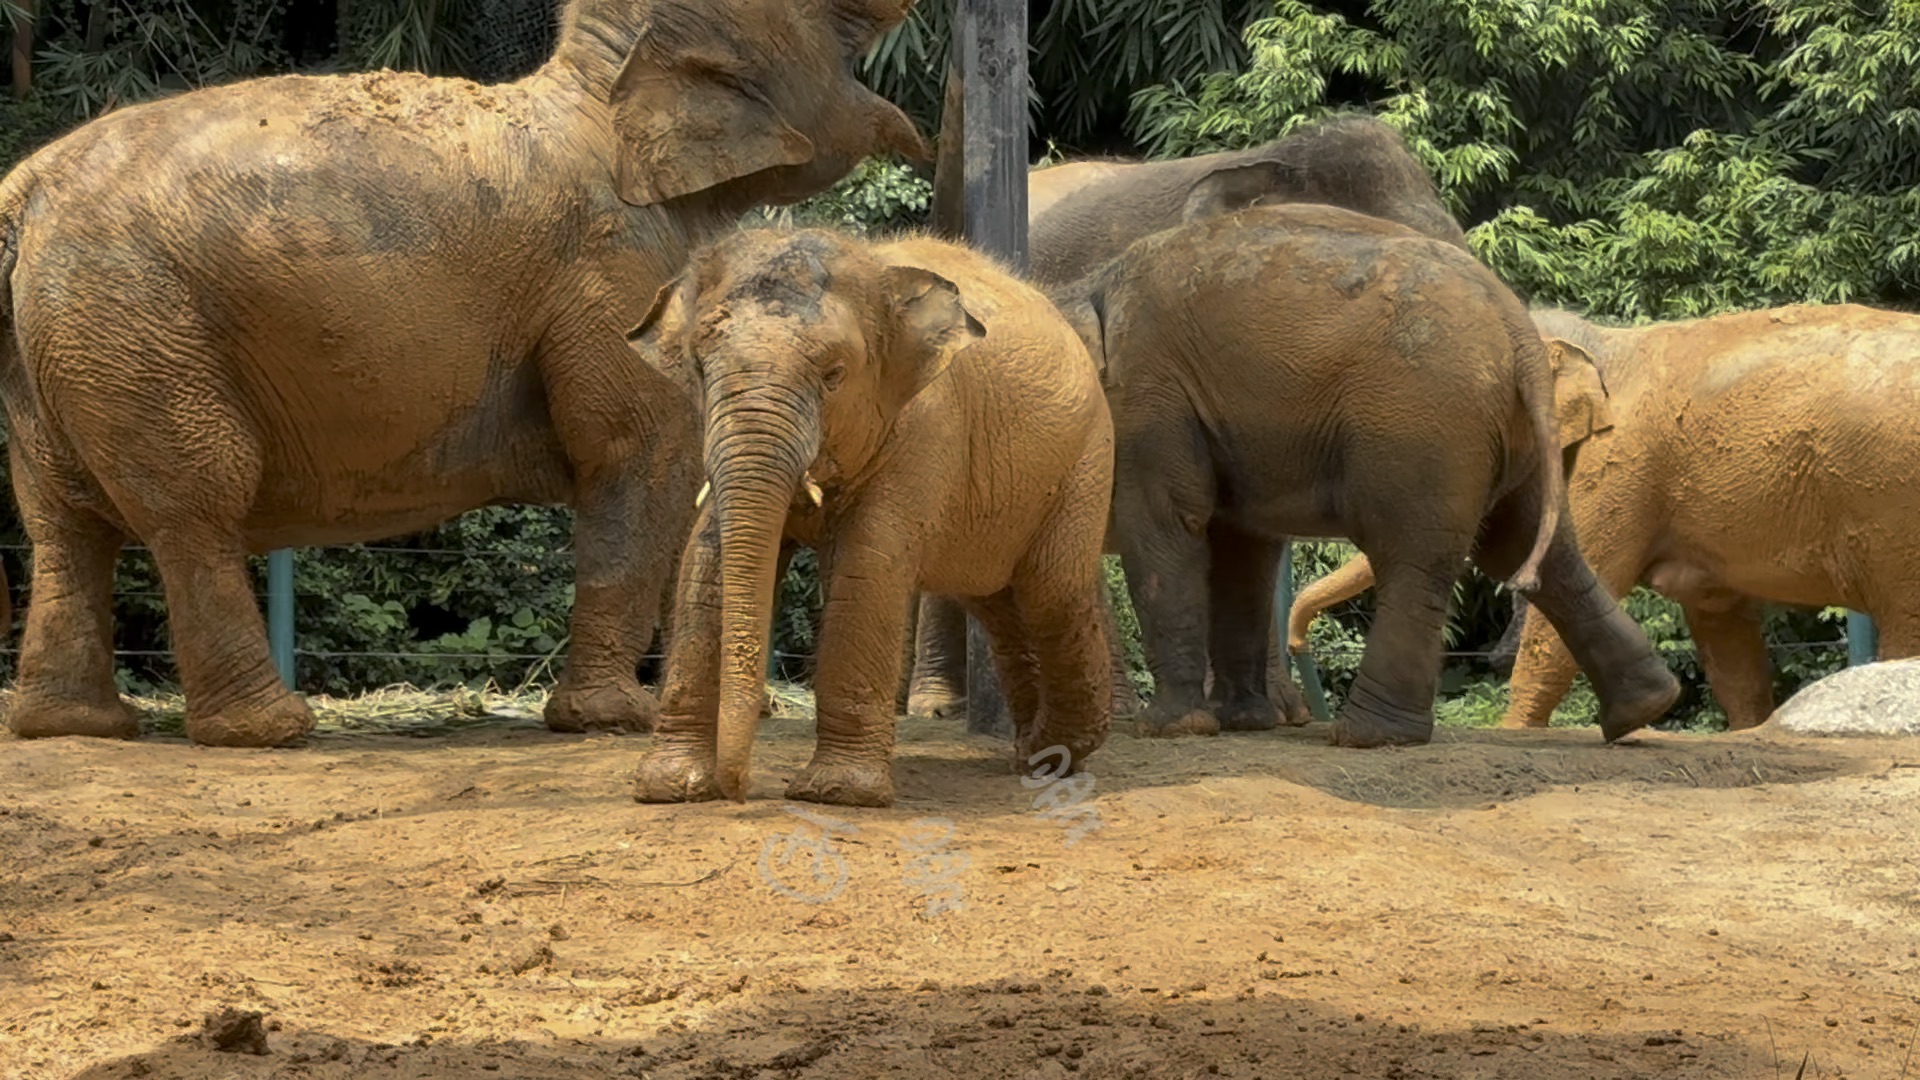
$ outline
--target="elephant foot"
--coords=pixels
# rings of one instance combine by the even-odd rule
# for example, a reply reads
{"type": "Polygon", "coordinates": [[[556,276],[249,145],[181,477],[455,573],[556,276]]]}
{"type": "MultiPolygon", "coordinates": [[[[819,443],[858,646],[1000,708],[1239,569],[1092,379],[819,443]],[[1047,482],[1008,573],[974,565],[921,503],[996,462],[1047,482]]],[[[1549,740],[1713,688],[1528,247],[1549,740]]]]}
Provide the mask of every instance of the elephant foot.
{"type": "Polygon", "coordinates": [[[1220,722],[1211,712],[1203,708],[1190,709],[1176,714],[1168,711],[1158,711],[1150,707],[1136,723],[1136,735],[1152,738],[1172,738],[1188,736],[1213,736],[1220,732],[1220,722]]]}
{"type": "Polygon", "coordinates": [[[1526,718],[1510,716],[1503,716],[1497,728],[1508,730],[1528,730],[1549,727],[1550,715],[1547,721],[1536,721],[1526,718]]]}
{"type": "Polygon", "coordinates": [[[583,687],[564,680],[549,697],[544,709],[544,721],[551,731],[567,733],[581,733],[605,731],[650,732],[655,726],[659,711],[656,699],[633,679],[583,687]]]}
{"type": "Polygon", "coordinates": [[[1663,718],[1681,696],[1682,688],[1679,682],[1658,658],[1650,657],[1632,672],[1609,687],[1610,693],[1600,702],[1599,725],[1606,743],[1614,742],[1663,718]]]}
{"type": "Polygon", "coordinates": [[[119,739],[135,739],[141,734],[137,712],[117,697],[110,704],[77,702],[72,700],[38,699],[23,695],[15,698],[8,715],[8,725],[15,735],[24,739],[71,736],[119,739]]]}
{"type": "Polygon", "coordinates": [[[643,803],[678,803],[712,801],[720,798],[712,754],[682,749],[656,749],[643,757],[636,771],[634,782],[634,800],[643,803]]]}
{"type": "Polygon", "coordinates": [[[1301,727],[1313,721],[1313,715],[1302,691],[1290,680],[1280,680],[1274,693],[1270,694],[1278,714],[1278,724],[1289,727],[1301,727]]]}
{"type": "Polygon", "coordinates": [[[234,748],[263,748],[283,746],[299,742],[314,729],[314,717],[307,704],[291,693],[283,692],[264,701],[233,704],[207,713],[197,713],[190,702],[185,727],[188,738],[197,745],[234,748]]]}
{"type": "Polygon", "coordinates": [[[1329,740],[1332,745],[1353,748],[1373,748],[1387,746],[1424,745],[1431,741],[1434,725],[1430,717],[1396,711],[1392,715],[1349,708],[1332,723],[1329,740]]]}
{"type": "Polygon", "coordinates": [[[894,802],[893,786],[889,767],[885,764],[878,766],[862,763],[822,764],[816,760],[809,763],[789,784],[785,796],[791,800],[857,807],[890,807],[894,802]]]}
{"type": "Polygon", "coordinates": [[[1142,704],[1138,695],[1129,688],[1115,693],[1112,702],[1112,718],[1117,721],[1133,721],[1139,716],[1142,704]]]}
{"type": "Polygon", "coordinates": [[[942,678],[916,678],[908,695],[907,710],[909,716],[924,718],[945,718],[961,716],[966,713],[967,699],[964,688],[956,688],[942,678]]]}
{"type": "Polygon", "coordinates": [[[1105,743],[1107,731],[1103,728],[1097,731],[1062,734],[1037,731],[1030,736],[1024,735],[1016,740],[1013,753],[1013,771],[1022,775],[1045,778],[1078,774],[1084,769],[1086,760],[1105,743]]]}
{"type": "Polygon", "coordinates": [[[1280,718],[1278,709],[1269,701],[1262,699],[1228,702],[1217,711],[1219,730],[1224,731],[1267,731],[1279,726],[1280,718]]]}

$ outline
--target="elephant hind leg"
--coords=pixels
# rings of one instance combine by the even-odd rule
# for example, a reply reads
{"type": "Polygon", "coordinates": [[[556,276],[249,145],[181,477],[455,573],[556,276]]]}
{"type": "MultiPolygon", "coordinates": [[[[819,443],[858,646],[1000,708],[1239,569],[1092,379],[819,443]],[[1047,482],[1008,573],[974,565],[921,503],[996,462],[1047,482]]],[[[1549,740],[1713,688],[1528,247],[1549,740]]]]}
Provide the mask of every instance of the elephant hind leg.
{"type": "MultiPolygon", "coordinates": [[[[1528,602],[1547,622],[1593,685],[1601,708],[1600,724],[1604,738],[1611,742],[1662,718],[1678,699],[1683,689],[1652,648],[1643,630],[1624,612],[1581,553],[1569,515],[1563,514],[1541,567],[1541,585],[1528,602]]],[[[1525,558],[1533,537],[1539,498],[1532,485],[1524,485],[1497,504],[1484,525],[1474,557],[1483,572],[1496,579],[1510,576],[1525,558]]],[[[1549,715],[1572,678],[1564,669],[1526,703],[1534,720],[1549,715]]],[[[1529,649],[1544,642],[1546,627],[1535,632],[1531,615],[1525,628],[1514,680],[1521,683],[1529,666],[1552,657],[1537,657],[1529,649]]],[[[1622,554],[1611,561],[1614,568],[1632,566],[1631,555],[1622,554]]],[[[1514,719],[1523,702],[1517,695],[1508,717],[1514,719]]],[[[1631,571],[1615,569],[1617,575],[1627,578],[1631,571]]],[[[1631,579],[1619,583],[1622,592],[1631,579]]]]}
{"type": "MultiPolygon", "coordinates": [[[[179,374],[174,391],[157,400],[191,403],[161,410],[146,422],[152,443],[91,463],[121,515],[152,552],[162,581],[173,643],[187,704],[186,732],[192,741],[205,745],[266,748],[298,741],[311,731],[314,719],[306,704],[289,690],[271,659],[265,627],[248,568],[244,524],[258,490],[264,458],[258,437],[237,410],[210,386],[193,393],[192,374],[179,374]],[[178,463],[166,478],[157,477],[139,467],[166,460],[178,463]]],[[[183,371],[211,370],[212,364],[181,365],[183,371]]]]}
{"type": "Polygon", "coordinates": [[[1036,730],[1040,711],[1042,671],[1035,646],[1010,588],[992,596],[968,601],[962,611],[978,620],[992,645],[993,660],[1014,732],[1016,749],[1036,730]]]}
{"type": "Polygon", "coordinates": [[[1730,731],[1751,728],[1765,721],[1773,712],[1772,669],[1762,630],[1762,610],[1756,602],[1705,605],[1683,603],[1688,629],[1698,649],[1708,685],[1727,716],[1730,731]]]}
{"type": "Polygon", "coordinates": [[[113,670],[111,594],[114,570],[125,535],[93,513],[62,505],[38,489],[33,468],[22,460],[17,432],[12,457],[12,479],[34,555],[18,677],[8,717],[9,728],[20,737],[78,736],[132,738],[139,734],[138,718],[117,693],[113,670]]]}
{"type": "Polygon", "coordinates": [[[1444,647],[1444,628],[1453,583],[1458,574],[1464,552],[1449,548],[1421,552],[1367,551],[1377,576],[1376,619],[1366,635],[1363,657],[1351,691],[1330,732],[1329,741],[1336,745],[1360,748],[1422,744],[1430,741],[1434,725],[1433,708],[1444,647]]]}

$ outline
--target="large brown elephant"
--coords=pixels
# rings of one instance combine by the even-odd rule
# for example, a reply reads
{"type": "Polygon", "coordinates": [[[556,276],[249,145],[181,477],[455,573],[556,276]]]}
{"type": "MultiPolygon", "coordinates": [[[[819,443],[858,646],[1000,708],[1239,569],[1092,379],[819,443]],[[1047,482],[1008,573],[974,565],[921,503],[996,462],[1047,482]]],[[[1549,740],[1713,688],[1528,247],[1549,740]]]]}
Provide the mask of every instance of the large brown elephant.
{"type": "Polygon", "coordinates": [[[825,601],[814,678],[819,742],[812,760],[787,788],[789,798],[861,806],[892,805],[891,750],[909,605],[916,590],[958,597],[988,630],[1016,729],[1017,758],[1060,747],[1073,771],[1104,741],[1110,721],[1105,638],[1096,609],[1101,544],[1112,480],[1113,430],[1096,371],[1079,338],[1042,294],[967,247],[923,236],[875,244],[832,231],[745,231],[696,256],[684,278],[664,289],[631,339],[638,351],[671,375],[690,366],[702,396],[710,490],[683,557],[656,747],[641,764],[635,794],[643,802],[745,797],[777,564],[783,544],[802,543],[821,553],[825,601]]]}
{"type": "MultiPolygon", "coordinates": [[[[1704,672],[1733,730],[1760,725],[1773,711],[1772,671],[1761,630],[1761,604],[1842,605],[1872,614],[1880,630],[1880,658],[1920,656],[1920,493],[1910,473],[1920,457],[1920,416],[1909,405],[1920,398],[1920,316],[1844,304],[1786,307],[1626,328],[1605,328],[1566,311],[1542,310],[1533,316],[1550,345],[1591,356],[1607,380],[1614,426],[1580,453],[1568,483],[1570,514],[1583,551],[1611,596],[1643,583],[1682,605],[1704,672]]],[[[1577,671],[1565,645],[1543,620],[1527,616],[1522,627],[1505,727],[1546,727],[1577,671]]],[[[1356,558],[1301,595],[1289,622],[1298,638],[1316,613],[1372,584],[1368,563],[1356,558]]]]}
{"type": "Polygon", "coordinates": [[[131,537],[152,548],[162,579],[195,742],[228,745],[281,745],[311,730],[312,716],[276,675],[243,558],[270,548],[363,541],[413,531],[490,502],[573,505],[577,583],[568,666],[545,711],[554,729],[649,728],[657,707],[634,678],[672,557],[684,541],[699,480],[695,419],[684,392],[639,361],[620,338],[700,238],[731,229],[745,209],[821,191],[867,155],[896,150],[925,159],[925,143],[902,113],[857,83],[850,66],[911,0],[570,0],[552,59],[523,80],[499,86],[397,73],[261,79],[197,91],[109,113],[39,151],[0,183],[0,392],[8,412],[13,484],[34,549],[35,574],[11,725],[18,735],[134,736],[139,728],[113,687],[109,593],[116,552],[131,537]]]}
{"type": "MultiPolygon", "coordinates": [[[[1308,202],[1334,205],[1391,220],[1467,251],[1466,236],[1441,200],[1431,178],[1395,129],[1371,116],[1348,114],[1310,123],[1281,138],[1250,149],[1159,161],[1070,161],[1032,170],[1028,178],[1030,275],[1047,288],[1077,281],[1142,237],[1180,223],[1257,204],[1308,202]]],[[[948,715],[965,706],[965,620],[955,604],[930,596],[921,603],[909,711],[919,715],[948,715]]],[[[1286,675],[1276,644],[1269,658],[1284,720],[1298,725],[1311,719],[1304,700],[1286,675]]],[[[1116,635],[1113,657],[1117,711],[1130,714],[1134,696],[1116,635]]],[[[953,141],[943,132],[942,172],[958,175],[957,163],[947,160],[953,141]]],[[[1274,643],[1271,627],[1248,627],[1241,632],[1274,643]]]]}
{"type": "Polygon", "coordinates": [[[1562,517],[1562,440],[1555,416],[1556,385],[1546,348],[1519,299],[1470,254],[1398,224],[1334,207],[1282,204],[1205,218],[1144,238],[1082,283],[1051,293],[1102,365],[1114,417],[1117,450],[1112,523],[1158,690],[1141,724],[1147,734],[1184,734],[1269,725],[1263,641],[1234,629],[1269,621],[1276,546],[1290,536],[1349,536],[1380,568],[1382,596],[1357,679],[1330,736],[1336,744],[1363,747],[1428,741],[1447,602],[1464,558],[1511,582],[1564,631],[1600,695],[1604,735],[1614,740],[1664,715],[1680,690],[1644,635],[1593,577],[1562,517]],[[1216,675],[1218,708],[1209,707],[1202,689],[1209,660],[1216,675]]]}

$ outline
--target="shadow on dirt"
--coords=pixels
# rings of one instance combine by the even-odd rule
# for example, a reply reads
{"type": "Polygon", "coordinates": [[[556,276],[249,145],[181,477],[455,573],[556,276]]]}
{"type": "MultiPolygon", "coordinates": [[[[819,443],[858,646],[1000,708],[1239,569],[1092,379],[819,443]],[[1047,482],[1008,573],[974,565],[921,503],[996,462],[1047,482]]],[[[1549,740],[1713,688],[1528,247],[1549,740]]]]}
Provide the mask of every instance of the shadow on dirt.
{"type": "Polygon", "coordinates": [[[402,1080],[499,1076],[527,1080],[630,1076],[662,1080],[846,1080],[885,1076],[964,1076],[972,1080],[1045,1078],[1167,1080],[1214,1076],[1248,1078],[1361,1076],[1391,1078],[1527,1077],[1533,1080],[1595,1080],[1644,1076],[1747,1077],[1771,1073],[1772,1055],[1763,1041],[1677,1027],[1568,1033],[1545,1019],[1509,1025],[1330,1012],[1315,1003],[1283,996],[1271,987],[1223,993],[1168,988],[1123,994],[1053,979],[937,989],[883,988],[869,991],[749,993],[692,1028],[638,1041],[597,1038],[470,1040],[422,1036],[400,1044],[363,1041],[295,1027],[266,1033],[267,1054],[215,1051],[206,1033],[188,1033],[139,1053],[92,1065],[72,1080],[250,1080],[285,1077],[331,1080],[374,1075],[402,1080]]]}

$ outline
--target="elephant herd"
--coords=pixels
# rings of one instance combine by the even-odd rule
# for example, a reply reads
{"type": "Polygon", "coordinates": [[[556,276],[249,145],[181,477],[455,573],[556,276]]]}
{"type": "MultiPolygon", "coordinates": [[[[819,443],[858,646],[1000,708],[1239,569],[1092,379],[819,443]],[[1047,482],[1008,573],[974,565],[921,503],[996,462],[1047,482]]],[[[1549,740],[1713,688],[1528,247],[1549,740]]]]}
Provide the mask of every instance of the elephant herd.
{"type": "Polygon", "coordinates": [[[1542,725],[1578,667],[1594,684],[1608,741],[1658,720],[1680,688],[1616,598],[1641,580],[1683,602],[1709,676],[1737,727],[1763,720],[1772,705],[1757,603],[1847,604],[1879,618],[1887,655],[1914,652],[1920,445],[1920,319],[1841,304],[1616,330],[1527,305],[1475,258],[1425,171],[1393,130],[1367,117],[1331,118],[1250,151],[1151,163],[1076,161],[1031,174],[1030,273],[1023,278],[964,246],[928,237],[739,227],[744,212],[821,192],[871,154],[929,155],[911,121],[851,77],[854,62],[913,0],[569,0],[554,56],[526,79],[494,86],[392,73],[251,80],[114,111],[53,142],[0,181],[0,380],[15,493],[34,552],[34,578],[9,726],[18,736],[138,735],[113,682],[110,594],[114,557],[130,538],[152,549],[162,580],[195,743],[271,747],[303,738],[314,720],[273,669],[245,558],[272,547],[374,541],[507,500],[573,506],[576,591],[566,669],[545,710],[554,730],[653,730],[634,793],[645,802],[745,797],[776,581],[796,544],[817,550],[825,599],[816,676],[817,746],[789,798],[886,806],[902,645],[916,632],[915,709],[951,706],[966,613],[986,627],[1014,720],[1016,760],[1059,748],[1078,771],[1127,705],[1098,566],[1103,551],[1120,554],[1157,689],[1139,724],[1155,736],[1273,728],[1271,598],[1280,545],[1291,536],[1350,537],[1365,555],[1300,597],[1291,626],[1378,581],[1378,614],[1332,741],[1362,748],[1429,740],[1449,588],[1467,558],[1529,599],[1509,721],[1542,725]],[[635,676],[676,565],[668,660],[657,703],[635,676]]]}

